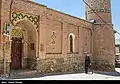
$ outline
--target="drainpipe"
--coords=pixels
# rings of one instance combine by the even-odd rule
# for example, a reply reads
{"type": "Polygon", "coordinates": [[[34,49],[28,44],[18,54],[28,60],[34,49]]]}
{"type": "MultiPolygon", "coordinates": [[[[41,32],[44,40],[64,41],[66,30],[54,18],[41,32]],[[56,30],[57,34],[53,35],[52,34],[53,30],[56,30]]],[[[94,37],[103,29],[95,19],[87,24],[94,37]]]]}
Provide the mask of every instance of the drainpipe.
{"type": "Polygon", "coordinates": [[[93,48],[94,44],[94,37],[93,39],[94,35],[93,32],[94,34],[93,30],[94,32],[94,24],[92,22],[92,33],[91,31],[92,35],[91,33],[92,41],[92,45],[91,43],[92,51],[92,65],[94,65],[94,58],[93,54],[94,46],[93,48]]]}
{"type": "Polygon", "coordinates": [[[94,24],[97,22],[94,20],[90,20],[90,21],[92,24],[91,37],[92,37],[91,40],[92,40],[91,43],[91,51],[93,59],[92,57],[92,64],[94,69],[94,53],[93,55],[94,51],[94,24]]]}
{"type": "Polygon", "coordinates": [[[2,36],[3,36],[3,44],[2,44],[2,48],[3,48],[3,70],[4,70],[4,76],[6,74],[6,51],[5,50],[6,50],[5,47],[6,46],[5,35],[4,35],[6,33],[5,30],[7,29],[7,24],[5,23],[5,26],[3,28],[2,36]],[[4,28],[5,27],[5,28],[4,28]]]}
{"type": "Polygon", "coordinates": [[[5,26],[4,26],[2,34],[3,38],[3,46],[2,44],[3,52],[3,63],[4,75],[8,74],[7,73],[6,70],[7,72],[7,68],[6,57],[6,47],[7,41],[5,40],[5,36],[9,36],[9,32],[8,32],[10,29],[10,25],[6,23],[5,22],[5,26]]]}
{"type": "Polygon", "coordinates": [[[37,60],[39,57],[39,42],[40,38],[39,40],[40,36],[40,23],[41,25],[40,21],[41,19],[39,15],[38,17],[39,21],[38,19],[39,25],[37,28],[38,28],[37,33],[38,31],[38,50],[37,53],[38,51],[37,56],[37,60]]]}

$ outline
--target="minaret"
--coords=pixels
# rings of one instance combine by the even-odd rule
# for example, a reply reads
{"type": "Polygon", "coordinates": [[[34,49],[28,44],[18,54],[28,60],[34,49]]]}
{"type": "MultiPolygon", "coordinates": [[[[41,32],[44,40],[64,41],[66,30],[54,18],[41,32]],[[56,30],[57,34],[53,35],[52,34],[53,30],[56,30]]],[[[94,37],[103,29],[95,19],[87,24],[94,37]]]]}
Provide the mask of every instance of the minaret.
{"type": "Polygon", "coordinates": [[[85,0],[87,3],[91,8],[89,8],[86,4],[86,18],[88,21],[93,20],[95,20],[95,23],[93,25],[93,34],[92,32],[93,40],[93,55],[94,69],[105,71],[111,71],[115,70],[115,44],[114,31],[112,22],[111,9],[111,0],[85,0]],[[96,12],[97,14],[93,13],[96,12]],[[90,9],[92,8],[93,10],[90,9]]]}
{"type": "Polygon", "coordinates": [[[108,23],[112,23],[111,10],[111,0],[85,0],[88,4],[93,10],[91,10],[86,4],[86,12],[87,16],[86,16],[88,21],[93,19],[96,20],[97,23],[103,23],[103,21],[101,21],[101,19],[93,12],[95,12],[108,23]]]}

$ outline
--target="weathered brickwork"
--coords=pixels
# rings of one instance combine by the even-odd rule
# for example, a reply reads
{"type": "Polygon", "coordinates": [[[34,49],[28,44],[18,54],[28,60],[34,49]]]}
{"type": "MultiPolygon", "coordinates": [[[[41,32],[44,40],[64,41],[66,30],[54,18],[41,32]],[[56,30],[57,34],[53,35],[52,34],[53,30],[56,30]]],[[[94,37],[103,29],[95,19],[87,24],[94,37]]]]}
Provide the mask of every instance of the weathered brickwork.
{"type": "MultiPolygon", "coordinates": [[[[81,19],[49,8],[46,6],[38,4],[28,0],[1,0],[0,6],[2,6],[0,9],[1,10],[0,15],[1,21],[0,30],[2,33],[5,27],[5,23],[10,24],[11,30],[10,34],[10,38],[9,41],[7,36],[5,36],[6,40],[6,53],[7,73],[11,73],[9,72],[13,69],[10,69],[12,61],[12,42],[13,42],[11,38],[14,37],[21,37],[22,39],[22,55],[21,53],[22,58],[21,60],[22,66],[21,68],[25,69],[36,70],[42,73],[63,72],[83,72],[84,70],[84,56],[85,56],[84,52],[87,52],[91,57],[92,64],[94,65],[94,69],[98,70],[98,66],[100,71],[101,70],[108,71],[114,70],[114,58],[115,54],[114,49],[114,35],[113,30],[109,28],[109,26],[104,25],[103,22],[99,21],[98,17],[92,13],[87,14],[87,18],[90,19],[94,19],[98,22],[96,24],[92,24],[86,20],[81,19]],[[21,30],[20,34],[18,34],[19,30],[21,30]],[[70,40],[70,36],[72,36],[72,40],[70,40]],[[16,32],[13,32],[15,28],[16,32]]],[[[4,68],[3,59],[4,58],[3,47],[4,46],[0,45],[0,72],[3,72],[4,68]]],[[[112,26],[110,12],[106,13],[100,15],[107,21],[108,19],[111,27],[112,26]]],[[[1,32],[0,35],[0,43],[3,43],[3,36],[1,32]]],[[[88,8],[86,8],[86,11],[88,11],[88,8]]]]}
{"type": "Polygon", "coordinates": [[[114,70],[115,66],[115,42],[114,31],[112,22],[111,11],[111,0],[105,0],[107,1],[100,0],[96,1],[92,0],[85,0],[91,5],[92,9],[94,9],[98,14],[97,16],[94,12],[90,12],[91,10],[90,8],[86,6],[87,20],[95,20],[96,22],[95,24],[94,22],[93,31],[93,56],[95,57],[93,57],[95,64],[96,68],[94,69],[107,70],[114,70]],[[101,19],[102,18],[104,19],[101,19]]]}

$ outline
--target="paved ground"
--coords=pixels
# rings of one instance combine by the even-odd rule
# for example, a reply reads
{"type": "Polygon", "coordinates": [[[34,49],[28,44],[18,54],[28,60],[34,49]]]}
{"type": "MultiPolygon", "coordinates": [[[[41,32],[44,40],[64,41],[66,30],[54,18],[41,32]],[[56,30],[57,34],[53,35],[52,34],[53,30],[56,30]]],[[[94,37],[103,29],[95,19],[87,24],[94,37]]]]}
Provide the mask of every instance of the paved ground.
{"type": "MultiPolygon", "coordinates": [[[[90,74],[92,73],[90,71],[89,74],[81,73],[71,74],[73,73],[63,73],[65,74],[61,73],[53,74],[54,73],[50,74],[40,74],[35,71],[29,71],[26,73],[22,72],[18,74],[18,72],[12,74],[8,77],[6,79],[10,80],[8,79],[20,80],[18,79],[23,80],[120,80],[120,68],[116,68],[116,71],[114,72],[105,72],[95,71],[94,74],[90,74]]],[[[5,80],[5,78],[3,77],[1,77],[1,80],[5,80]]]]}
{"type": "MultiPolygon", "coordinates": [[[[57,75],[48,76],[40,77],[36,78],[38,77],[34,78],[30,78],[22,79],[23,80],[120,80],[120,68],[116,68],[116,72],[105,72],[95,71],[94,75],[93,73],[92,75],[90,71],[89,74],[81,73],[71,74],[57,75]]],[[[16,80],[18,80],[17,78],[16,80]]]]}

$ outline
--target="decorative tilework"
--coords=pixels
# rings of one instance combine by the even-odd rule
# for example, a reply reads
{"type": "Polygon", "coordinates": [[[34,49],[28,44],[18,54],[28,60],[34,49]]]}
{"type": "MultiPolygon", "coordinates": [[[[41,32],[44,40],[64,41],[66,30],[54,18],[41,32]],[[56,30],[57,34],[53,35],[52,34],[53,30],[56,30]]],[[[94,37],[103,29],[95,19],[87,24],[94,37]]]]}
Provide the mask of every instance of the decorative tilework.
{"type": "Polygon", "coordinates": [[[94,11],[92,10],[88,11],[88,14],[96,12],[103,12],[110,13],[110,10],[104,9],[94,9],[94,11]]]}
{"type": "Polygon", "coordinates": [[[91,13],[97,12],[101,12],[110,13],[111,9],[110,8],[110,0],[92,0],[88,2],[88,4],[89,2],[92,9],[93,7],[94,11],[92,10],[88,11],[89,15],[91,13]]]}
{"type": "Polygon", "coordinates": [[[17,27],[14,27],[11,32],[11,37],[22,37],[23,35],[23,30],[22,32],[21,28],[17,27]]]}
{"type": "Polygon", "coordinates": [[[26,19],[33,23],[36,27],[37,29],[39,25],[39,16],[35,15],[26,14],[22,13],[18,13],[14,12],[13,11],[11,20],[14,26],[15,24],[15,22],[19,20],[26,19]]]}
{"type": "Polygon", "coordinates": [[[110,10],[110,0],[98,0],[98,6],[99,8],[97,9],[103,9],[110,10]]]}
{"type": "Polygon", "coordinates": [[[52,41],[51,43],[53,44],[57,43],[55,41],[56,35],[55,37],[55,32],[52,32],[52,37],[51,35],[52,41]]]}

